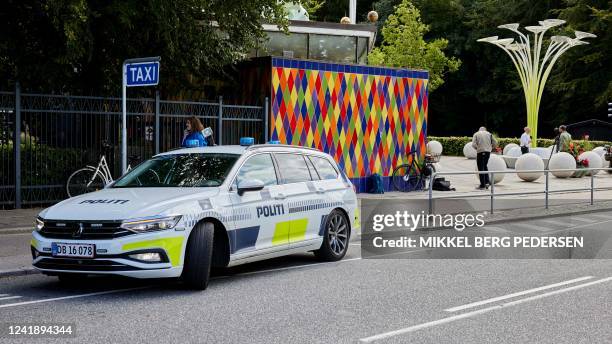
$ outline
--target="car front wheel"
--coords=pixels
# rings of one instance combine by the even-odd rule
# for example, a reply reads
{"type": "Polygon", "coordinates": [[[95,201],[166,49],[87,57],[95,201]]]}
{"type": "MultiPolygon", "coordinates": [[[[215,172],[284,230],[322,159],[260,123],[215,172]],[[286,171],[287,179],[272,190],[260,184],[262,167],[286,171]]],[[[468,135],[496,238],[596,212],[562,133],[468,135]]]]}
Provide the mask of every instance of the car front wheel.
{"type": "Polygon", "coordinates": [[[211,265],[214,233],[214,224],[207,222],[196,224],[192,231],[187,244],[184,264],[182,276],[183,280],[187,287],[198,290],[202,290],[206,289],[209,281],[211,265]]]}

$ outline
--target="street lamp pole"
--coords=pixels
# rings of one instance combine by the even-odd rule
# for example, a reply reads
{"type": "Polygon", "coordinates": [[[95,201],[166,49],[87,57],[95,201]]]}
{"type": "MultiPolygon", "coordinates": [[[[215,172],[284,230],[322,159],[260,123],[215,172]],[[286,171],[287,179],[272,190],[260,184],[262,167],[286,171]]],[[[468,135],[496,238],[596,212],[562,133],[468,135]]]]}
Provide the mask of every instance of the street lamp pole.
{"type": "Polygon", "coordinates": [[[565,24],[565,20],[555,19],[547,19],[539,22],[539,26],[528,26],[524,29],[533,34],[533,41],[528,34],[519,31],[519,23],[514,23],[501,25],[497,28],[507,29],[517,34],[518,39],[512,38],[501,38],[497,36],[487,37],[476,41],[492,44],[504,50],[510,57],[519,75],[525,96],[527,115],[527,125],[531,130],[533,136],[532,145],[536,146],[539,107],[545,84],[554,65],[560,56],[572,47],[588,44],[581,39],[597,37],[593,34],[579,31],[575,31],[575,38],[564,36],[551,36],[547,50],[542,57],[542,47],[546,30],[565,24]]]}

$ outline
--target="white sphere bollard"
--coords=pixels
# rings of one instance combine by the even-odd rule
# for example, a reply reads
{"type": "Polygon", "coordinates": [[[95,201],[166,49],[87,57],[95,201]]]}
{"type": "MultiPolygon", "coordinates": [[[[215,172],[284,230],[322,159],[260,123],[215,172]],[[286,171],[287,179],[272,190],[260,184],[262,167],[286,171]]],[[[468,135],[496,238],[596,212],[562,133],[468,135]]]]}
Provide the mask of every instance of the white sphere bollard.
{"type": "MultiPolygon", "coordinates": [[[[552,170],[563,169],[576,169],[576,162],[574,157],[570,154],[566,152],[560,152],[554,154],[550,160],[548,169],[552,170]]],[[[552,173],[555,177],[560,178],[568,178],[572,176],[574,172],[572,171],[554,171],[550,173],[552,173]]]]}
{"type": "Polygon", "coordinates": [[[517,157],[517,158],[521,156],[522,154],[520,147],[517,146],[510,149],[506,155],[513,157],[517,157]]]}
{"type": "Polygon", "coordinates": [[[441,155],[443,151],[443,147],[441,143],[437,141],[433,140],[427,143],[427,152],[430,154],[441,155]]]}
{"type": "Polygon", "coordinates": [[[537,155],[543,159],[548,159],[550,158],[552,149],[540,147],[536,147],[534,148],[530,148],[530,153],[532,153],[537,155]]]}
{"type": "MultiPolygon", "coordinates": [[[[588,164],[587,168],[601,168],[603,165],[603,161],[601,157],[596,153],[592,151],[588,151],[583,153],[578,156],[578,160],[588,160],[588,164]]],[[[596,174],[601,171],[589,171],[586,175],[590,176],[592,175],[596,175],[596,174]]]]}
{"type": "MultiPolygon", "coordinates": [[[[506,164],[504,160],[499,156],[495,154],[492,154],[489,159],[487,166],[488,170],[491,171],[506,171],[506,164]]],[[[493,175],[494,179],[494,183],[497,184],[501,182],[504,178],[505,177],[505,173],[497,173],[493,175]]]]}
{"type": "Polygon", "coordinates": [[[605,154],[605,148],[601,146],[595,147],[592,151],[598,154],[599,154],[600,158],[601,157],[602,159],[605,154]]]}
{"type": "Polygon", "coordinates": [[[475,159],[477,155],[477,151],[472,146],[472,142],[469,142],[465,144],[463,148],[463,153],[466,158],[471,159],[475,159]]]}
{"type": "Polygon", "coordinates": [[[534,170],[544,170],[544,164],[543,159],[539,156],[533,153],[526,153],[518,158],[516,162],[515,169],[517,170],[517,174],[519,178],[525,181],[530,182],[534,181],[540,178],[545,172],[523,172],[521,171],[534,170]]]}
{"type": "Polygon", "coordinates": [[[509,151],[514,148],[517,147],[521,148],[518,145],[514,143],[508,143],[503,149],[503,155],[508,155],[509,151]]]}

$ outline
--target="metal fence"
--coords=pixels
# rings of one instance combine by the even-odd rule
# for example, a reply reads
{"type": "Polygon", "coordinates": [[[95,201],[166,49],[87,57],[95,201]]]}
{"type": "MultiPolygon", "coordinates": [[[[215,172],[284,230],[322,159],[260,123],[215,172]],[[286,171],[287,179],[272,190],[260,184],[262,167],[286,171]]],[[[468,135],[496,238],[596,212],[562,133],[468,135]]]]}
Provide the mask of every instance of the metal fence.
{"type": "MultiPolygon", "coordinates": [[[[489,210],[492,215],[495,210],[495,203],[496,197],[511,196],[544,195],[544,208],[548,210],[549,206],[550,195],[555,194],[589,192],[590,197],[589,204],[593,206],[595,191],[611,191],[612,187],[608,186],[596,186],[595,179],[595,175],[601,171],[612,173],[612,168],[606,167],[601,168],[585,168],[563,169],[521,170],[521,173],[532,173],[544,175],[545,181],[543,190],[534,191],[496,192],[495,183],[491,183],[489,191],[472,194],[455,194],[434,196],[433,191],[433,183],[430,182],[427,188],[428,194],[428,208],[429,214],[433,214],[434,208],[434,200],[448,199],[489,198],[490,202],[489,210]],[[550,186],[550,175],[554,172],[590,172],[589,176],[590,180],[588,187],[576,188],[565,188],[552,190],[550,186]]],[[[435,180],[436,177],[443,175],[449,176],[456,175],[476,175],[489,174],[489,180],[493,181],[496,174],[509,174],[516,173],[516,170],[506,170],[502,171],[462,171],[434,172],[430,178],[431,181],[435,180]]]]}
{"type": "MultiPolygon", "coordinates": [[[[120,147],[121,127],[121,98],[111,98],[21,93],[18,85],[14,92],[0,92],[0,208],[18,208],[24,205],[47,205],[67,198],[65,183],[72,172],[86,165],[96,165],[101,155],[105,155],[113,176],[119,176],[121,165],[120,147]]],[[[161,100],[158,92],[155,98],[127,98],[127,143],[129,162],[133,165],[157,153],[179,147],[183,138],[186,117],[197,116],[205,126],[213,128],[216,144],[238,144],[240,137],[247,136],[254,137],[257,142],[264,142],[267,135],[267,98],[264,107],[223,104],[222,97],[214,102],[204,102],[161,100]]]]}

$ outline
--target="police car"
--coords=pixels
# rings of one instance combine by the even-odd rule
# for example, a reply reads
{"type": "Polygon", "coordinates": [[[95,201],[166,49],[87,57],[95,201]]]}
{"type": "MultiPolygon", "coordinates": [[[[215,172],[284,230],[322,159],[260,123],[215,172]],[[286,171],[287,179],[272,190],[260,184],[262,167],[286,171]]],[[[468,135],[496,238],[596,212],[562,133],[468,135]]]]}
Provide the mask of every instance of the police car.
{"type": "Polygon", "coordinates": [[[71,281],[77,276],[92,274],[110,274],[141,278],[181,277],[187,286],[197,289],[207,288],[210,267],[226,267],[310,250],[321,260],[334,261],[342,259],[347,251],[350,235],[359,229],[357,202],[353,185],[329,155],[314,149],[275,144],[245,146],[217,146],[180,149],[157,155],[141,164],[102,190],[70,198],[42,211],[37,219],[31,242],[33,266],[45,274],[58,276],[60,280],[71,281]]]}

